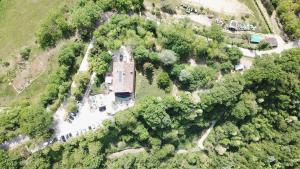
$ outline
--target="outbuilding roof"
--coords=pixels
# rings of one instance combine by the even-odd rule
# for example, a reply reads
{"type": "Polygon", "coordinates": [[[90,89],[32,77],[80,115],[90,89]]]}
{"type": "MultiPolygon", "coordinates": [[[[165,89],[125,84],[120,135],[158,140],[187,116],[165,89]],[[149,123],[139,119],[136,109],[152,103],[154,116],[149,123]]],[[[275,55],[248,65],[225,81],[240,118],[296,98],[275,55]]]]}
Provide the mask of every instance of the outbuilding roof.
{"type": "Polygon", "coordinates": [[[259,42],[263,39],[262,38],[260,35],[256,34],[255,35],[251,35],[250,40],[251,43],[261,43],[259,42]]]}
{"type": "Polygon", "coordinates": [[[276,38],[274,37],[268,37],[263,40],[267,42],[268,42],[270,47],[277,47],[278,46],[278,42],[276,38]]]}

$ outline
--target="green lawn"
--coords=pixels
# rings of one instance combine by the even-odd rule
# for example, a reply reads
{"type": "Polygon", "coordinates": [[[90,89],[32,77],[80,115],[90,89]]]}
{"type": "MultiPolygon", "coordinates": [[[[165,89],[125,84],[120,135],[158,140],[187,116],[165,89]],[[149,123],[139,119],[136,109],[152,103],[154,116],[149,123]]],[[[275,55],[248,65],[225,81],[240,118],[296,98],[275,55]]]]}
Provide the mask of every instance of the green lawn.
{"type": "Polygon", "coordinates": [[[1,102],[0,103],[0,107],[3,106],[10,106],[14,105],[14,104],[27,99],[32,103],[36,103],[45,90],[46,87],[48,82],[49,74],[58,67],[58,64],[57,57],[51,57],[47,70],[43,73],[28,87],[21,93],[18,95],[16,91],[14,90],[12,86],[6,83],[0,83],[0,98],[1,102]]]}
{"type": "MultiPolygon", "coordinates": [[[[53,72],[58,68],[58,59],[57,54],[59,50],[57,47],[57,51],[51,56],[46,69],[43,73],[39,75],[39,76],[36,80],[32,82],[30,86],[27,87],[23,92],[18,95],[17,93],[9,83],[0,83],[0,107],[11,106],[15,105],[15,104],[27,99],[32,103],[37,103],[38,100],[39,102],[40,97],[44,92],[47,86],[49,78],[49,75],[53,72]]],[[[71,42],[71,40],[66,40],[59,42],[62,43],[57,46],[61,46],[64,44],[71,42]]],[[[82,58],[77,58],[77,64],[79,65],[81,62],[82,58]]]]}
{"type": "MultiPolygon", "coordinates": [[[[0,0],[0,60],[6,61],[11,63],[15,61],[16,56],[18,55],[21,48],[25,46],[29,46],[33,49],[32,56],[39,56],[37,55],[44,52],[35,44],[35,33],[44,19],[46,19],[50,12],[57,9],[69,0],[0,0]]],[[[29,97],[33,102],[37,101],[38,96],[43,92],[47,83],[49,72],[55,69],[56,58],[54,56],[51,60],[46,72],[45,72],[36,80],[25,90],[18,96],[15,90],[7,83],[0,83],[0,106],[8,106],[13,104],[13,103],[21,101],[29,97]]],[[[2,75],[6,74],[7,69],[3,69],[1,77],[3,77],[2,75]]],[[[11,67],[10,70],[16,70],[16,67],[11,67]]],[[[31,61],[33,58],[30,58],[31,61]]]]}
{"type": "Polygon", "coordinates": [[[157,71],[155,71],[154,75],[153,82],[150,84],[146,77],[142,75],[138,72],[136,74],[136,101],[138,102],[144,98],[148,96],[161,97],[162,97],[168,94],[163,90],[158,88],[157,84],[156,83],[156,79],[155,74],[157,74],[157,71]]]}
{"type": "Polygon", "coordinates": [[[51,10],[58,9],[58,7],[64,4],[67,0],[1,0],[0,3],[0,59],[6,61],[10,61],[18,54],[20,49],[24,46],[34,46],[35,39],[34,35],[42,21],[46,18],[51,10]]]}

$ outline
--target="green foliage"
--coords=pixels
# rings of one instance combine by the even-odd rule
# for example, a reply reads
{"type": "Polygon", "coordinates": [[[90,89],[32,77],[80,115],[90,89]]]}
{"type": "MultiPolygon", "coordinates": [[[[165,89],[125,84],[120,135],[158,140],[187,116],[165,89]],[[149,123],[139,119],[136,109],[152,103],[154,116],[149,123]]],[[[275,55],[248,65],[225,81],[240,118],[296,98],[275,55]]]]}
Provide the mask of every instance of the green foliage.
{"type": "Polygon", "coordinates": [[[224,42],[225,38],[223,31],[222,33],[222,29],[219,25],[215,24],[212,24],[212,25],[209,29],[206,34],[207,34],[208,37],[219,43],[220,43],[224,42]]]}
{"type": "Polygon", "coordinates": [[[108,52],[100,51],[93,51],[93,53],[91,57],[89,58],[90,68],[92,71],[97,73],[97,75],[102,77],[108,71],[110,67],[110,65],[112,61],[112,57],[108,52]]]}
{"type": "Polygon", "coordinates": [[[157,77],[157,84],[160,88],[168,91],[170,90],[170,86],[171,84],[169,75],[165,72],[160,72],[157,77]]]}
{"type": "Polygon", "coordinates": [[[46,111],[44,108],[40,107],[29,107],[21,110],[20,115],[20,126],[22,133],[23,133],[32,137],[43,136],[51,137],[51,132],[50,134],[49,129],[52,124],[52,113],[46,111]]]}
{"type": "Polygon", "coordinates": [[[166,66],[168,66],[172,65],[176,63],[178,59],[177,54],[171,50],[163,50],[160,54],[159,52],[159,57],[161,62],[166,66]]]}
{"type": "Polygon", "coordinates": [[[13,169],[20,168],[20,166],[21,158],[18,156],[9,154],[9,153],[1,149],[0,150],[0,168],[7,169],[13,169]]]}
{"type": "Polygon", "coordinates": [[[72,23],[74,26],[74,27],[78,29],[80,34],[83,38],[85,38],[89,36],[91,31],[93,30],[96,25],[96,22],[99,17],[102,13],[101,8],[92,1],[83,2],[83,0],[79,5],[75,7],[74,11],[72,13],[72,23]]]}
{"type": "Polygon", "coordinates": [[[67,112],[78,112],[78,110],[77,103],[75,99],[69,99],[67,105],[67,109],[66,107],[67,112]]]}
{"type": "Polygon", "coordinates": [[[181,71],[178,77],[180,86],[183,89],[191,91],[197,90],[201,88],[205,88],[210,87],[212,82],[216,79],[217,72],[213,69],[209,67],[202,66],[198,66],[196,67],[189,67],[181,71]]]}
{"type": "Polygon", "coordinates": [[[241,51],[237,48],[236,47],[232,47],[230,48],[226,48],[226,50],[225,50],[229,57],[230,62],[234,65],[236,65],[240,62],[239,61],[243,55],[241,51]]]}
{"type": "Polygon", "coordinates": [[[259,43],[257,48],[260,50],[264,50],[269,49],[270,45],[268,42],[264,41],[263,41],[259,43]]]}
{"type": "MultiPolygon", "coordinates": [[[[135,15],[131,16],[125,15],[114,15],[110,20],[99,27],[94,33],[97,41],[97,45],[103,50],[118,50],[123,42],[127,42],[134,50],[137,46],[138,47],[136,52],[145,52],[143,48],[151,49],[154,45],[153,38],[156,32],[156,24],[153,22],[137,16],[135,15]]],[[[141,55],[145,57],[147,56],[141,55]]],[[[139,54],[138,56],[139,59],[139,54]]]]}
{"type": "Polygon", "coordinates": [[[173,1],[162,1],[161,6],[161,10],[164,12],[171,14],[176,14],[176,7],[173,6],[175,6],[173,1]]]}
{"type": "Polygon", "coordinates": [[[272,15],[273,11],[275,10],[273,6],[271,1],[273,0],[262,0],[262,2],[265,7],[266,8],[269,15],[272,15]]]}
{"type": "Polygon", "coordinates": [[[229,76],[225,76],[224,80],[215,84],[214,87],[207,92],[200,95],[202,102],[201,101],[202,106],[207,107],[209,107],[213,105],[217,105],[230,106],[230,105],[238,100],[238,96],[242,93],[243,89],[244,89],[245,81],[242,77],[231,75],[227,75],[229,76]]]}
{"type": "Polygon", "coordinates": [[[32,48],[26,47],[22,49],[21,48],[20,54],[22,58],[22,59],[27,60],[28,60],[31,53],[31,49],[32,48]]]}
{"type": "Polygon", "coordinates": [[[81,100],[84,93],[88,84],[90,79],[89,77],[90,77],[89,73],[85,72],[78,72],[74,77],[73,82],[74,80],[75,85],[76,86],[71,89],[72,96],[73,95],[77,101],[80,101],[81,100]]]}
{"type": "Polygon", "coordinates": [[[133,54],[134,60],[136,61],[137,65],[142,65],[147,61],[149,61],[149,51],[144,47],[146,46],[138,46],[138,47],[134,49],[133,54]]]}
{"type": "Polygon", "coordinates": [[[82,55],[83,53],[84,47],[82,44],[78,43],[70,43],[70,44],[63,46],[61,50],[59,52],[58,61],[60,66],[59,67],[57,71],[50,75],[49,82],[51,82],[47,85],[46,90],[41,97],[41,101],[45,108],[46,107],[54,103],[54,102],[58,97],[61,101],[62,100],[64,96],[65,96],[70,85],[71,78],[70,78],[73,73],[74,75],[74,71],[76,64],[76,58],[82,55]]]}
{"type": "Polygon", "coordinates": [[[164,25],[160,26],[159,31],[158,29],[159,34],[159,38],[164,48],[168,49],[173,51],[179,55],[180,59],[185,60],[191,56],[193,55],[194,49],[193,43],[196,38],[192,30],[188,26],[183,24],[184,23],[180,23],[178,24],[174,24],[164,25]]]}
{"type": "Polygon", "coordinates": [[[63,38],[67,38],[74,32],[73,27],[69,24],[64,15],[66,9],[60,9],[60,10],[56,12],[51,14],[44,22],[40,27],[36,34],[37,39],[37,43],[39,44],[41,48],[45,49],[50,47],[54,47],[56,45],[57,41],[63,38]]]}
{"type": "Polygon", "coordinates": [[[272,3],[276,6],[276,10],[280,20],[283,25],[283,30],[284,28],[285,33],[287,33],[291,39],[296,39],[300,37],[300,21],[297,15],[299,12],[299,7],[300,5],[299,0],[294,1],[292,0],[287,0],[285,1],[281,0],[275,1],[273,0],[272,3]]]}
{"type": "Polygon", "coordinates": [[[14,132],[18,130],[20,126],[19,125],[19,117],[18,119],[20,112],[20,108],[16,107],[14,108],[8,109],[1,112],[0,115],[0,143],[2,143],[7,140],[8,140],[13,137],[17,135],[18,133],[14,132]]]}
{"type": "Polygon", "coordinates": [[[245,117],[249,116],[254,117],[258,112],[258,104],[257,106],[255,95],[252,93],[245,93],[240,96],[240,100],[235,106],[232,111],[232,116],[236,118],[237,119],[241,120],[245,119],[245,117]]]}

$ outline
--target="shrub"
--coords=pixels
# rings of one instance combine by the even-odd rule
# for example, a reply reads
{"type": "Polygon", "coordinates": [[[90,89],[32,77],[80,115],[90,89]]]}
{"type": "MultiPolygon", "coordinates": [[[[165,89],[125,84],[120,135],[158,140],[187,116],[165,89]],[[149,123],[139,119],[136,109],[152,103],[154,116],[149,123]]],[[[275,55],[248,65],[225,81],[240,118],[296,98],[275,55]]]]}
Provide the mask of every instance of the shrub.
{"type": "Polygon", "coordinates": [[[177,54],[171,50],[163,50],[159,55],[159,57],[161,61],[164,65],[173,65],[178,59],[177,54]]]}
{"type": "Polygon", "coordinates": [[[169,75],[165,72],[160,72],[157,77],[157,84],[161,89],[168,90],[170,89],[170,83],[171,85],[169,75]]]}
{"type": "Polygon", "coordinates": [[[67,107],[67,112],[78,112],[78,109],[77,104],[75,100],[76,99],[72,99],[72,98],[68,100],[67,107]]]}
{"type": "Polygon", "coordinates": [[[22,58],[22,59],[27,60],[28,60],[31,53],[31,48],[27,47],[26,47],[22,49],[21,48],[20,55],[22,58]]]}
{"type": "Polygon", "coordinates": [[[174,6],[171,4],[173,2],[163,2],[161,6],[161,10],[164,12],[171,14],[176,14],[176,10],[174,6]]]}
{"type": "Polygon", "coordinates": [[[267,41],[263,41],[259,43],[257,48],[260,50],[265,50],[269,48],[269,43],[267,41]]]}

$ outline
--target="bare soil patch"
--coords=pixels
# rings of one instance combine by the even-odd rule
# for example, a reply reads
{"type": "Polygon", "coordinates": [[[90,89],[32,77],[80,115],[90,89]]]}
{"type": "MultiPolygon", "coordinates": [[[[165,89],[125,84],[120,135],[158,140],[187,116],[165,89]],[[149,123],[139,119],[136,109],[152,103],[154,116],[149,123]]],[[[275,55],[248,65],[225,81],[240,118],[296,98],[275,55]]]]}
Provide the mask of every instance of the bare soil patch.
{"type": "Polygon", "coordinates": [[[12,82],[12,85],[18,94],[20,93],[27,87],[36,79],[46,70],[51,57],[57,53],[57,50],[62,46],[60,45],[56,46],[58,47],[53,48],[48,51],[45,52],[40,55],[35,57],[30,63],[26,64],[23,70],[19,73],[16,76],[12,82]]]}
{"type": "Polygon", "coordinates": [[[240,2],[237,0],[188,0],[185,2],[189,2],[195,5],[197,5],[201,6],[205,8],[209,8],[211,10],[216,12],[221,13],[228,15],[235,16],[240,16],[244,14],[251,14],[251,12],[249,8],[244,4],[240,2]]]}

